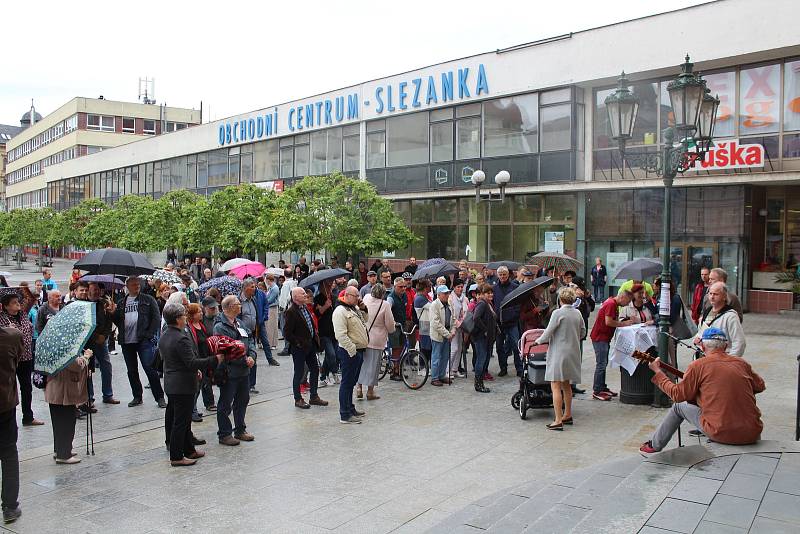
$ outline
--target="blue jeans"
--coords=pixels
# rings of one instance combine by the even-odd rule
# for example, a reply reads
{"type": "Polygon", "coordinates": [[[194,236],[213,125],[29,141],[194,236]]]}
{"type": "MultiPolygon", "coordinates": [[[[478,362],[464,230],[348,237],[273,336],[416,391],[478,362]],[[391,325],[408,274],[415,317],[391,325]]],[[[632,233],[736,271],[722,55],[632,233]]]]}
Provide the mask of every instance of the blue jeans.
{"type": "MultiPolygon", "coordinates": [[[[257,343],[253,337],[249,338],[254,350],[248,352],[254,360],[254,364],[249,371],[249,387],[254,388],[256,384],[257,374],[257,352],[255,343],[257,343]]],[[[265,326],[261,325],[259,328],[259,339],[264,349],[266,359],[268,360],[273,359],[270,346],[266,334],[265,326]]],[[[245,339],[245,344],[249,343],[245,339]]]]}
{"type": "Polygon", "coordinates": [[[273,359],[271,348],[267,334],[266,321],[259,326],[259,341],[264,349],[265,357],[269,360],[273,359]]]}
{"type": "Polygon", "coordinates": [[[472,338],[474,350],[476,354],[476,359],[473,366],[475,375],[476,378],[481,379],[484,375],[488,367],[489,356],[488,353],[487,338],[483,336],[472,338]]]}
{"type": "MultiPolygon", "coordinates": [[[[112,367],[106,341],[101,344],[87,344],[87,348],[92,350],[96,365],[100,368],[102,391],[104,401],[113,397],[112,378],[112,367]]],[[[95,398],[94,393],[93,380],[90,375],[88,382],[89,397],[92,402],[95,398]]]]}
{"type": "Polygon", "coordinates": [[[593,341],[592,343],[596,358],[596,368],[594,373],[593,392],[600,392],[607,388],[606,379],[606,368],[608,364],[608,356],[610,344],[609,342],[597,342],[593,341]]]}
{"type": "Polygon", "coordinates": [[[157,401],[164,399],[164,394],[157,371],[152,367],[155,359],[155,344],[151,339],[137,343],[128,343],[122,344],[122,350],[126,365],[128,377],[134,399],[141,399],[143,394],[143,388],[139,376],[137,357],[141,364],[143,369],[148,379],[152,394],[157,401]]]}
{"type": "Polygon", "coordinates": [[[339,346],[336,353],[339,360],[342,377],[339,389],[339,403],[340,419],[345,420],[355,414],[355,406],[352,401],[353,395],[353,390],[357,382],[363,360],[363,350],[357,351],[356,355],[351,357],[345,349],[339,346]]]}
{"type": "Polygon", "coordinates": [[[320,378],[326,378],[329,373],[335,373],[339,371],[339,368],[337,354],[338,344],[335,339],[336,338],[325,336],[320,336],[320,340],[323,346],[324,352],[325,354],[322,368],[320,374],[320,378]]]}
{"type": "Polygon", "coordinates": [[[518,346],[520,335],[519,326],[515,324],[509,325],[502,325],[496,341],[499,366],[501,370],[507,370],[509,355],[513,353],[514,361],[514,366],[518,374],[521,374],[523,369],[518,346]]]}
{"type": "Polygon", "coordinates": [[[243,377],[229,378],[220,388],[220,394],[217,403],[217,408],[218,438],[221,439],[232,434],[237,435],[244,433],[246,428],[245,421],[246,410],[249,402],[249,383],[248,376],[242,376],[243,377]],[[229,416],[233,411],[234,423],[234,427],[231,426],[231,422],[229,416]]]}
{"type": "Polygon", "coordinates": [[[431,376],[432,380],[442,380],[447,378],[448,366],[450,354],[450,339],[446,339],[441,342],[439,342],[432,340],[431,369],[431,376]]]}
{"type": "Polygon", "coordinates": [[[605,298],[605,285],[593,285],[593,296],[594,300],[598,303],[602,303],[605,298]]]}

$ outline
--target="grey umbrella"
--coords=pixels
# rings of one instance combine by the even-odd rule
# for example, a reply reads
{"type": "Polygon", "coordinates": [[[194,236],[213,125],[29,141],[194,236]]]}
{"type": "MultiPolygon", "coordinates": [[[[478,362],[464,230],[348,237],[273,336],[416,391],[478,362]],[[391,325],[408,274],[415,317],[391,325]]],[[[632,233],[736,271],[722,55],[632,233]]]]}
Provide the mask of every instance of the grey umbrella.
{"type": "Polygon", "coordinates": [[[662,265],[661,260],[649,258],[640,258],[621,264],[614,276],[615,279],[624,280],[632,280],[641,281],[657,275],[662,272],[662,265]]]}

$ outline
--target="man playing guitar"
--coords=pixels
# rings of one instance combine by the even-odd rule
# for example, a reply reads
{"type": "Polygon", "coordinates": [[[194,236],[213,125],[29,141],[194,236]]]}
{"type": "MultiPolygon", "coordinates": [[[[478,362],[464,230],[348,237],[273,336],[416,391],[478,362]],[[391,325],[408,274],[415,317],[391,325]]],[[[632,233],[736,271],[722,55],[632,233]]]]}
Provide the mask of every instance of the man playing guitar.
{"type": "Polygon", "coordinates": [[[759,440],[763,425],[754,395],[765,390],[765,382],[744,359],[727,354],[728,337],[720,328],[710,327],[703,332],[701,342],[705,357],[691,362],[684,373],[683,380],[676,384],[663,372],[660,360],[655,359],[648,365],[655,373],[652,381],[673,400],[674,404],[650,440],[641,445],[640,451],[645,454],[659,452],[666,446],[684,419],[704,432],[712,441],[727,444],[749,444],[759,440]]]}

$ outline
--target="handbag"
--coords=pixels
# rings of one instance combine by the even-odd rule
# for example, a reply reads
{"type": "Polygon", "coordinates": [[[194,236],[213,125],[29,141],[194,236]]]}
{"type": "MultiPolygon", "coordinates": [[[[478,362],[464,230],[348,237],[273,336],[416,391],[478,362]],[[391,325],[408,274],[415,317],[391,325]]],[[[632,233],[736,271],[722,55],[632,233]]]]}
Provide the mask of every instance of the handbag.
{"type": "Polygon", "coordinates": [[[460,328],[466,333],[471,334],[475,327],[475,319],[473,311],[467,311],[464,315],[461,322],[460,328]]]}
{"type": "Polygon", "coordinates": [[[698,328],[690,318],[691,316],[681,298],[680,300],[680,317],[672,327],[672,334],[677,338],[682,340],[692,338],[697,334],[698,328]]]}

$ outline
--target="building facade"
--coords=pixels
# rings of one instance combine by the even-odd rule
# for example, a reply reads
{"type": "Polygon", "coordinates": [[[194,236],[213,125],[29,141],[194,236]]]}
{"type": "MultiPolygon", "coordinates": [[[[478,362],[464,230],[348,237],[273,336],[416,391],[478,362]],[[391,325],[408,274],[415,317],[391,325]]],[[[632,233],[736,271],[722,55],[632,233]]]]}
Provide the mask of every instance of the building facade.
{"type": "Polygon", "coordinates": [[[28,112],[21,121],[25,131],[8,142],[6,178],[10,198],[8,208],[37,207],[48,205],[44,174],[47,168],[66,161],[145,138],[183,129],[200,124],[201,118],[198,110],[136,103],[78,97],[71,100],[44,118],[39,117],[31,123],[28,112]]]}
{"type": "Polygon", "coordinates": [[[5,210],[5,185],[6,187],[5,171],[7,163],[7,149],[6,147],[9,141],[24,128],[20,127],[0,124],[0,210],[5,210]]]}
{"type": "Polygon", "coordinates": [[[43,169],[39,187],[47,187],[48,204],[63,210],[91,196],[111,202],[128,193],[157,196],[178,188],[209,194],[229,184],[252,182],[280,190],[303,176],[339,172],[365,179],[395,202],[396,210],[422,239],[406,250],[393,251],[394,256],[466,258],[476,262],[501,259],[524,260],[541,250],[564,251],[591,266],[597,256],[611,266],[628,259],[661,255],[663,188],[660,179],[623,163],[610,136],[604,101],[624,68],[641,103],[630,151],[657,151],[672,117],[666,86],[677,74],[687,47],[696,66],[721,101],[714,152],[701,167],[676,178],[673,203],[672,271],[684,297],[688,297],[702,266],[722,266],[730,273],[730,284],[754,310],[773,302],[774,272],[795,267],[800,253],[800,35],[795,28],[796,2],[775,0],[756,4],[743,0],[724,0],[463,58],[297,100],[106,151],[43,169]],[[504,202],[477,202],[470,178],[476,168],[486,171],[488,191],[498,170],[508,170],[511,176],[504,202]],[[690,41],[678,34],[691,31],[690,41]]]}

